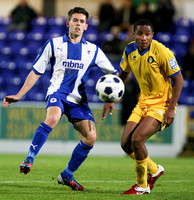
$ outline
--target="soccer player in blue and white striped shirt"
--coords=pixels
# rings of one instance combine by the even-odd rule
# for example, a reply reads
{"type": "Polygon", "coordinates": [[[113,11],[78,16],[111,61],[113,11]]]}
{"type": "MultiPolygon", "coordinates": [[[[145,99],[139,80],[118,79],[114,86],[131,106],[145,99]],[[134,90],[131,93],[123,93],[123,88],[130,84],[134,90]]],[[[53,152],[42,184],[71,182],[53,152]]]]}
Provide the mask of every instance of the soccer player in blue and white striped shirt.
{"type": "Polygon", "coordinates": [[[107,74],[117,74],[117,72],[99,47],[85,40],[82,33],[88,28],[87,22],[89,15],[85,8],[75,7],[68,12],[67,28],[69,26],[69,33],[62,36],[47,41],[40,51],[24,84],[20,91],[15,95],[6,96],[3,103],[5,108],[13,102],[19,101],[35,84],[44,73],[49,63],[51,64],[51,74],[50,85],[46,94],[47,105],[46,120],[40,124],[35,133],[27,156],[23,163],[20,166],[20,172],[26,174],[30,172],[34,159],[43,145],[46,141],[49,134],[58,123],[64,113],[68,119],[80,133],[81,139],[73,151],[72,156],[64,171],[58,176],[58,183],[67,185],[74,190],[86,190],[73,177],[74,172],[75,172],[87,157],[94,144],[96,137],[95,121],[91,111],[88,105],[85,90],[86,83],[90,70],[95,66],[99,67],[107,74]]]}

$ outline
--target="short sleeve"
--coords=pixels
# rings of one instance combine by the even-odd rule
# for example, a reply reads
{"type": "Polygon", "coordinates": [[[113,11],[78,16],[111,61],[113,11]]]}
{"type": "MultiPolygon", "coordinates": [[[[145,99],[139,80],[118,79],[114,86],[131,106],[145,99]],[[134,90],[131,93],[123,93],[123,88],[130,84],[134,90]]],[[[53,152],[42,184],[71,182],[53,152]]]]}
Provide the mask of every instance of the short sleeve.
{"type": "Polygon", "coordinates": [[[129,63],[128,58],[126,51],[126,48],[125,51],[123,53],[122,58],[120,64],[121,70],[128,73],[128,72],[132,71],[131,70],[129,63]]]}
{"type": "Polygon", "coordinates": [[[53,48],[52,41],[52,40],[48,40],[41,49],[39,53],[32,66],[32,69],[35,73],[40,75],[44,73],[47,67],[49,62],[50,62],[50,58],[52,57],[52,51],[53,53],[52,48],[53,48]]]}
{"type": "Polygon", "coordinates": [[[161,59],[161,64],[165,71],[167,75],[167,76],[172,77],[181,72],[180,69],[180,68],[174,55],[174,53],[167,48],[166,48],[165,52],[164,50],[160,57],[161,59]]]}

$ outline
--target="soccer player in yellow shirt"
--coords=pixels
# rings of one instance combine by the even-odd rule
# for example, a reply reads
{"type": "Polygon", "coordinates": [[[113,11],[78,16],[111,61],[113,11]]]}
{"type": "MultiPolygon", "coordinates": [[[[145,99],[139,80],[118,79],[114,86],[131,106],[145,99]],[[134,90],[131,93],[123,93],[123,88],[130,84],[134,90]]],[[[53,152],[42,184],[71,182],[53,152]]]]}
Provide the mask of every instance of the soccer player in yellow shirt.
{"type": "MultiPolygon", "coordinates": [[[[171,51],[162,44],[155,40],[153,40],[153,26],[147,19],[141,19],[134,24],[134,37],[135,41],[128,44],[124,51],[120,65],[121,69],[119,76],[124,82],[132,70],[139,84],[141,92],[139,100],[128,120],[123,132],[121,142],[121,147],[129,156],[135,160],[136,182],[130,189],[122,193],[123,194],[135,195],[142,194],[149,194],[157,179],[164,173],[164,169],[162,166],[155,163],[149,158],[145,143],[152,135],[166,127],[170,126],[174,120],[174,116],[177,104],[183,85],[183,78],[179,67],[172,51],[171,51]],[[173,80],[173,86],[171,86],[171,80],[173,80]]],[[[105,103],[102,114],[102,119],[105,119],[109,109],[111,116],[114,107],[114,103],[105,103]]]]}

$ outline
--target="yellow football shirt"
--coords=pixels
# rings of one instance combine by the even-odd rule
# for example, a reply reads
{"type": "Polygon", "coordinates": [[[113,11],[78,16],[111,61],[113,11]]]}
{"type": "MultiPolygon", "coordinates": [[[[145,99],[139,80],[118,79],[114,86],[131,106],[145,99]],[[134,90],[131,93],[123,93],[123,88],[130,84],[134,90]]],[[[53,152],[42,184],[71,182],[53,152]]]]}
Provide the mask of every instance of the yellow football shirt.
{"type": "Polygon", "coordinates": [[[128,73],[132,70],[139,84],[140,90],[141,90],[139,102],[144,105],[149,105],[161,103],[168,103],[172,95],[171,77],[172,77],[181,72],[176,60],[172,51],[171,51],[162,44],[156,41],[157,40],[152,40],[151,45],[147,49],[140,53],[138,50],[137,44],[134,42],[129,43],[123,52],[123,56],[121,61],[120,66],[123,71],[128,73]]]}

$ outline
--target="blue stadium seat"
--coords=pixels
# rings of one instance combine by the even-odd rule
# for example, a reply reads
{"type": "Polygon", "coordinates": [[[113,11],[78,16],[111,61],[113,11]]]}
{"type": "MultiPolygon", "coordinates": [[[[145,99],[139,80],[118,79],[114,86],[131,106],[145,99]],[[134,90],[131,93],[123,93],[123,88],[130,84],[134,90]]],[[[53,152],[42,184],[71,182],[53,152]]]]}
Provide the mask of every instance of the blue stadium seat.
{"type": "Polygon", "coordinates": [[[185,31],[191,32],[193,24],[192,20],[188,18],[179,18],[179,19],[175,21],[176,32],[180,30],[185,31]]]}
{"type": "Polygon", "coordinates": [[[97,28],[99,25],[99,21],[98,17],[93,16],[89,18],[87,24],[88,22],[89,27],[93,27],[97,28]]]}
{"type": "Polygon", "coordinates": [[[193,102],[194,104],[194,98],[192,98],[192,81],[189,79],[184,79],[184,83],[183,87],[178,103],[181,104],[192,105],[193,102]]]}
{"type": "Polygon", "coordinates": [[[158,32],[156,35],[156,40],[157,40],[162,43],[166,46],[170,48],[172,45],[173,41],[173,37],[171,32],[158,32]]]}
{"type": "Polygon", "coordinates": [[[0,100],[2,101],[5,97],[7,95],[5,90],[1,90],[0,88],[0,100]]]}
{"type": "Polygon", "coordinates": [[[56,29],[61,30],[64,34],[64,32],[66,28],[66,18],[61,16],[55,16],[57,17],[52,17],[48,19],[48,27],[49,31],[52,30],[56,29]]]}
{"type": "Polygon", "coordinates": [[[59,37],[65,34],[66,33],[62,30],[64,29],[58,28],[54,28],[56,29],[51,29],[48,31],[47,32],[45,36],[45,40],[48,40],[52,38],[59,37]]]}
{"type": "Polygon", "coordinates": [[[45,32],[41,30],[35,30],[37,31],[32,31],[27,35],[28,43],[32,42],[37,43],[35,42],[43,44],[45,41],[45,32]]]}
{"type": "Polygon", "coordinates": [[[106,31],[106,32],[101,33],[99,37],[102,42],[105,41],[111,40],[113,37],[112,33],[110,31],[106,31]]]}
{"type": "Polygon", "coordinates": [[[20,42],[24,43],[26,41],[27,37],[27,32],[25,31],[16,31],[9,34],[9,40],[11,40],[11,42],[20,42]]]}
{"type": "Polygon", "coordinates": [[[0,55],[1,59],[8,60],[12,58],[13,56],[12,48],[8,45],[7,44],[3,47],[2,48],[1,50],[0,48],[0,55]]]}
{"type": "Polygon", "coordinates": [[[50,76],[45,72],[46,73],[42,75],[39,79],[37,83],[37,87],[36,85],[37,89],[41,92],[45,92],[44,93],[46,92],[48,87],[50,83],[49,80],[50,82],[50,76]]]}
{"type": "Polygon", "coordinates": [[[45,99],[46,91],[45,93],[41,92],[36,88],[38,87],[34,87],[24,96],[26,97],[22,100],[31,101],[45,101],[45,99]]]}
{"type": "Polygon", "coordinates": [[[100,41],[99,40],[98,35],[99,35],[97,31],[95,30],[90,29],[92,30],[87,30],[84,34],[85,39],[88,41],[98,45],[100,41]]]}
{"type": "Polygon", "coordinates": [[[28,57],[30,49],[26,46],[22,47],[18,52],[18,55],[20,59],[22,59],[27,60],[29,56],[28,57]]]}
{"type": "Polygon", "coordinates": [[[173,43],[175,44],[170,48],[173,52],[176,58],[179,65],[183,64],[182,63],[183,57],[186,53],[188,50],[187,46],[180,44],[173,43]]]}
{"type": "Polygon", "coordinates": [[[121,32],[120,34],[119,32],[118,38],[122,41],[126,40],[128,38],[128,34],[130,33],[126,32],[121,32]]]}
{"type": "Polygon", "coordinates": [[[31,42],[28,43],[27,46],[29,50],[29,57],[30,61],[35,60],[35,59],[37,56],[42,46],[42,43],[36,42],[31,41],[31,42]]]}
{"type": "Polygon", "coordinates": [[[179,44],[186,45],[186,46],[190,43],[192,38],[190,32],[183,30],[179,29],[181,30],[177,31],[173,37],[173,39],[174,43],[179,44]]]}
{"type": "Polygon", "coordinates": [[[41,31],[45,32],[48,26],[48,18],[44,16],[41,16],[34,18],[31,23],[32,32],[33,31],[41,31]]]}
{"type": "Polygon", "coordinates": [[[11,18],[9,17],[0,17],[0,30],[6,31],[7,27],[7,26],[11,24],[11,18]]]}
{"type": "Polygon", "coordinates": [[[7,31],[3,30],[0,30],[0,43],[6,43],[8,38],[8,34],[7,31]]]}

